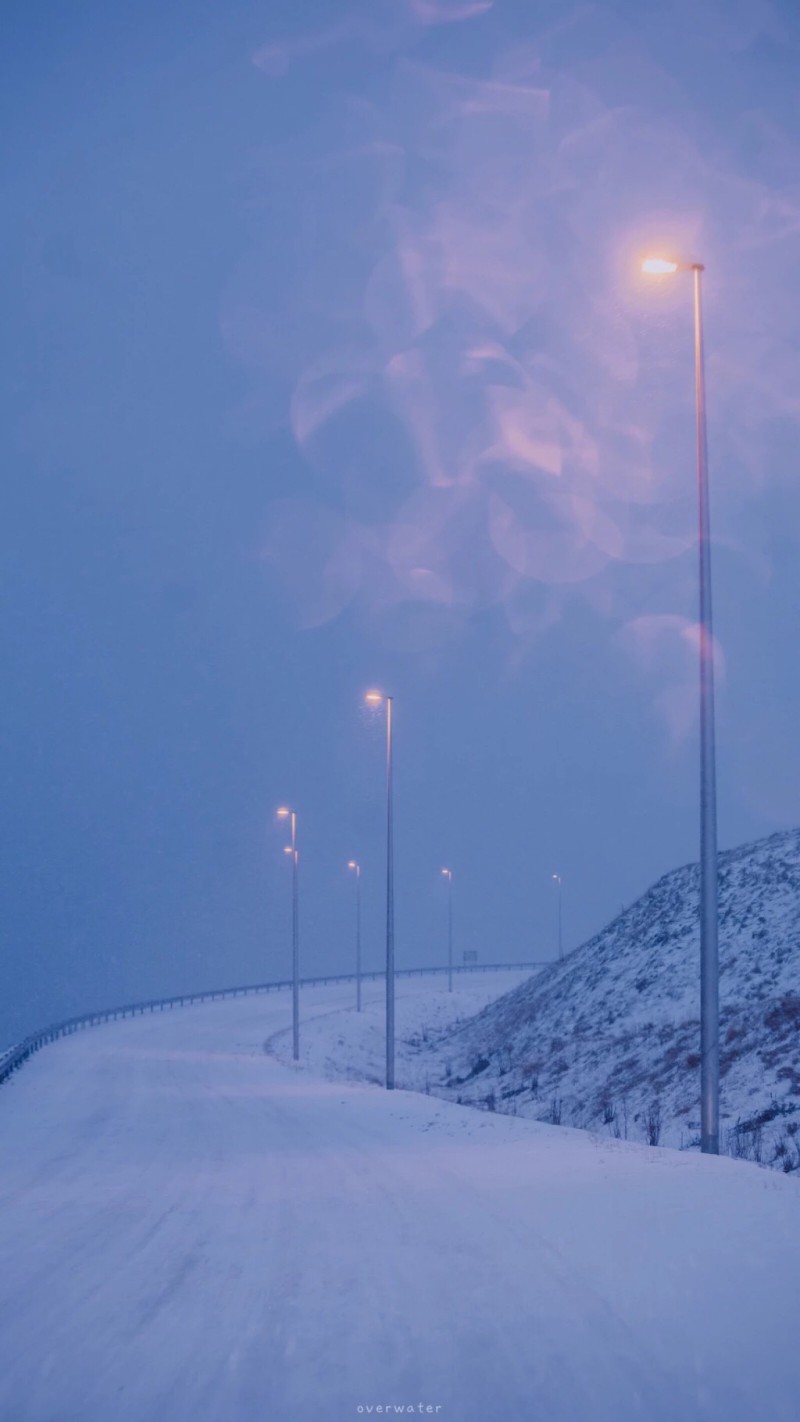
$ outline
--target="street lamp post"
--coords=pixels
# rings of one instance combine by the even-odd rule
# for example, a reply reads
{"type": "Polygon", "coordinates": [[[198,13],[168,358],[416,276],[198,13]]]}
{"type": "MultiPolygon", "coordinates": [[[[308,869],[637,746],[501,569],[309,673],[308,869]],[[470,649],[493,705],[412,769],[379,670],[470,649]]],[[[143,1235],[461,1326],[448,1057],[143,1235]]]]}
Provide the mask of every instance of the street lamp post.
{"type": "Polygon", "coordinates": [[[700,805],[700,945],[701,967],[701,1151],[719,1154],[719,1044],[718,895],[714,685],[709,491],[702,294],[703,264],[649,258],[641,265],[644,272],[658,275],[690,270],[693,274],[696,455],[697,459],[699,596],[700,805]]]}
{"type": "Polygon", "coordinates": [[[559,960],[563,959],[562,907],[562,880],[560,874],[554,873],[551,878],[557,884],[557,931],[558,953],[559,960]]]}
{"type": "Polygon", "coordinates": [[[350,860],[347,867],[355,873],[356,899],[356,991],[357,1011],[362,1012],[361,968],[361,891],[360,887],[361,867],[357,861],[350,860]]]}
{"type": "Polygon", "coordinates": [[[443,868],[440,873],[448,879],[448,921],[447,926],[448,948],[448,991],[452,992],[453,984],[453,874],[451,869],[443,868]]]}
{"type": "Polygon", "coordinates": [[[387,750],[386,757],[386,797],[387,809],[386,870],[386,1090],[393,1090],[395,1086],[395,968],[394,945],[394,873],[393,850],[393,740],[392,736],[393,698],[377,691],[369,691],[364,698],[370,706],[386,705],[387,750]]]}
{"type": "Polygon", "coordinates": [[[286,848],[292,859],[292,1023],[293,1057],[295,1061],[299,1060],[299,936],[298,913],[298,860],[297,837],[297,814],[287,807],[280,807],[277,812],[278,819],[289,819],[291,834],[291,843],[286,848]]]}

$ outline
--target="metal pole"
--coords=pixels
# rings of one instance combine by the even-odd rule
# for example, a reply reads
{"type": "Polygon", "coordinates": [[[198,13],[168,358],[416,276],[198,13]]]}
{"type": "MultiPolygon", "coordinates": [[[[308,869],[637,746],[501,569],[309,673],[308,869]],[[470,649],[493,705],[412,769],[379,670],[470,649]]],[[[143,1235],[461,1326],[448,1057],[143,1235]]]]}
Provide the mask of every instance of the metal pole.
{"type": "Polygon", "coordinates": [[[297,817],[293,811],[291,818],[293,875],[292,894],[292,944],[293,990],[292,1007],[293,1029],[293,1060],[299,1060],[299,944],[298,921],[298,870],[297,831],[297,817]]]}
{"type": "Polygon", "coordinates": [[[452,901],[453,889],[453,878],[452,871],[449,871],[448,876],[448,989],[451,993],[453,986],[453,905],[452,901]]]}
{"type": "Polygon", "coordinates": [[[560,874],[553,874],[552,877],[557,886],[558,895],[557,900],[557,933],[558,955],[559,960],[563,959],[562,907],[562,880],[560,874]]]}
{"type": "Polygon", "coordinates": [[[361,894],[360,885],[361,869],[359,864],[356,870],[356,979],[357,1011],[362,1012],[361,964],[361,894]]]}
{"type": "Polygon", "coordinates": [[[694,284],[695,385],[698,488],[699,601],[700,609],[700,924],[701,986],[701,1152],[719,1154],[719,1028],[717,835],[713,643],[711,581],[710,523],[701,277],[704,266],[693,263],[694,284]]]}
{"type": "Polygon", "coordinates": [[[393,769],[392,720],[393,698],[387,696],[387,907],[386,930],[386,1088],[391,1091],[395,1085],[395,979],[394,952],[394,896],[393,873],[393,769]]]}

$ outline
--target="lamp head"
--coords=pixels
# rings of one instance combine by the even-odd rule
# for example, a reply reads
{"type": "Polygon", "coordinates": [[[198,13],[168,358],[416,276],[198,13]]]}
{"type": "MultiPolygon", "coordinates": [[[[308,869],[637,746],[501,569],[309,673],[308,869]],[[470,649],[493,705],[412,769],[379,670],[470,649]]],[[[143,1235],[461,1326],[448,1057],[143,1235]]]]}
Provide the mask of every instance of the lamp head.
{"type": "Polygon", "coordinates": [[[655,256],[644,259],[642,263],[641,269],[643,273],[653,275],[663,275],[676,273],[680,269],[680,265],[677,261],[655,256]]]}
{"type": "Polygon", "coordinates": [[[365,695],[364,699],[367,704],[373,706],[377,706],[382,704],[384,700],[384,696],[380,691],[374,690],[370,690],[365,695]]]}

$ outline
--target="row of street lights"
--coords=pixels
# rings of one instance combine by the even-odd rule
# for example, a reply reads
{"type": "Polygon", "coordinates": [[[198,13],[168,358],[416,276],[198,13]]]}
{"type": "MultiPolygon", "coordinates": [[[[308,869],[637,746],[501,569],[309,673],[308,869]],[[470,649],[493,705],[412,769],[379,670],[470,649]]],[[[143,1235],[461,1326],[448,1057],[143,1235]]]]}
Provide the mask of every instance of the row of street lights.
{"type": "MultiPolygon", "coordinates": [[[[371,705],[387,704],[387,821],[386,898],[387,906],[386,929],[386,1088],[395,1089],[395,1022],[394,1003],[395,993],[393,883],[393,814],[392,781],[393,757],[391,708],[393,699],[372,691],[364,698],[371,705]]],[[[276,811],[279,819],[289,821],[292,842],[283,851],[292,857],[292,1009],[293,1060],[299,1060],[299,985],[297,813],[284,805],[276,811]]],[[[362,1011],[362,934],[361,885],[362,867],[359,861],[352,859],[347,862],[347,868],[354,875],[356,915],[355,953],[356,971],[356,1009],[362,1011]]],[[[440,872],[447,882],[447,956],[448,992],[453,991],[453,870],[445,866],[440,872]]],[[[563,958],[561,899],[561,875],[553,874],[558,888],[558,957],[563,958]]]]}
{"type": "MultiPolygon", "coordinates": [[[[350,859],[347,866],[355,874],[355,1010],[361,1012],[361,866],[357,859],[350,859]]],[[[453,869],[441,869],[448,880],[448,990],[451,994],[453,990],[453,869]]]]}
{"type": "MultiPolygon", "coordinates": [[[[662,276],[691,270],[693,278],[696,450],[697,464],[699,587],[700,815],[701,1088],[701,1151],[719,1154],[719,1040],[717,848],[713,641],[712,624],[709,501],[702,297],[702,265],[652,256],[641,263],[644,274],[662,276]]],[[[386,707],[386,1088],[392,1090],[395,1084],[395,1006],[392,697],[374,689],[365,696],[367,705],[386,707]]],[[[291,844],[285,849],[292,857],[293,1058],[299,1059],[298,861],[296,812],[283,806],[277,814],[291,823],[291,844]]],[[[360,864],[352,859],[347,867],[355,873],[357,901],[357,1006],[361,1009],[361,931],[360,864]]],[[[448,987],[452,992],[452,870],[442,869],[448,881],[448,987]]],[[[558,891],[558,936],[559,958],[563,956],[562,925],[562,883],[560,874],[552,874],[558,891]]]]}
{"type": "MultiPolygon", "coordinates": [[[[372,707],[386,706],[386,1088],[392,1090],[395,1086],[395,963],[394,940],[394,824],[393,801],[393,698],[373,689],[365,694],[365,702],[372,707]]],[[[282,806],[277,811],[278,818],[290,822],[291,840],[284,851],[292,856],[292,942],[293,1060],[299,1060],[299,972],[297,815],[290,807],[282,806]]],[[[361,864],[351,859],[346,867],[355,875],[356,895],[356,989],[357,1011],[362,1009],[361,960],[361,864]]],[[[440,872],[448,878],[448,987],[452,992],[453,953],[452,906],[452,870],[445,868],[440,872]]]]}

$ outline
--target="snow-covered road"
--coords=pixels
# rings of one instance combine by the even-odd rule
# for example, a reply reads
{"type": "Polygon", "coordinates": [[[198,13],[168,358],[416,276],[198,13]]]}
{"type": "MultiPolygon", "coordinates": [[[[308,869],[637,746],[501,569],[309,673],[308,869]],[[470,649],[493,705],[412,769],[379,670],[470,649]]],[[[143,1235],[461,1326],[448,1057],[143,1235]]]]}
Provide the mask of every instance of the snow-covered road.
{"type": "MultiPolygon", "coordinates": [[[[740,1163],[651,1149],[463,1108],[420,1095],[325,1079],[264,1054],[263,1043],[288,1022],[289,997],[279,995],[236,1000],[108,1025],[48,1046],[0,1094],[0,1420],[12,1422],[336,1422],[368,1416],[429,1415],[450,1422],[762,1422],[795,1422],[800,1412],[800,1189],[796,1181],[740,1163]]],[[[333,1013],[352,1000],[349,986],[306,991],[303,1012],[333,1013]]],[[[400,987],[403,994],[442,990],[416,980],[400,987]]],[[[498,993],[519,980],[509,975],[497,983],[498,993]]]]}

